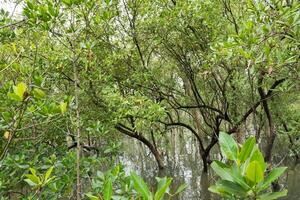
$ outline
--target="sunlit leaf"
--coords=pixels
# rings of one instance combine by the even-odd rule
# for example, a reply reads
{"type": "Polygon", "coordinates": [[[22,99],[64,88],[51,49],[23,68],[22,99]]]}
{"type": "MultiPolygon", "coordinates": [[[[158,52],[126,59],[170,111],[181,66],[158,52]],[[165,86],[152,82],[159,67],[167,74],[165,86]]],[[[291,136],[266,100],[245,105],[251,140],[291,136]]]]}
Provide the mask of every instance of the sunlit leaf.
{"type": "Polygon", "coordinates": [[[281,197],[283,197],[287,195],[287,190],[282,190],[284,191],[269,193],[263,194],[257,197],[259,198],[256,199],[261,200],[272,200],[277,199],[281,197]]]}
{"type": "Polygon", "coordinates": [[[272,169],[272,170],[267,176],[260,186],[260,190],[263,190],[268,188],[272,182],[276,180],[287,168],[288,167],[278,167],[280,168],[276,168],[272,169]]]}
{"type": "Polygon", "coordinates": [[[214,161],[211,165],[211,166],[216,174],[220,176],[223,180],[233,181],[232,174],[231,176],[230,170],[231,169],[227,168],[220,164],[220,162],[214,161]]]}
{"type": "Polygon", "coordinates": [[[18,96],[23,100],[24,98],[24,93],[25,93],[27,89],[27,85],[23,82],[20,82],[20,83],[13,87],[14,91],[14,93],[18,96]]]}
{"type": "Polygon", "coordinates": [[[177,189],[175,193],[173,194],[175,195],[180,193],[185,190],[188,186],[187,184],[181,184],[177,189]]]}
{"type": "Polygon", "coordinates": [[[247,166],[246,173],[246,177],[250,180],[255,183],[258,183],[263,180],[263,168],[262,170],[261,166],[258,161],[253,161],[247,166]]]}
{"type": "Polygon", "coordinates": [[[251,137],[247,139],[243,145],[240,152],[238,156],[240,162],[242,163],[246,161],[250,156],[254,148],[255,142],[255,138],[253,137],[251,137]]]}
{"type": "Polygon", "coordinates": [[[5,131],[4,135],[2,136],[7,140],[11,137],[11,133],[9,131],[5,131]]]}
{"type": "Polygon", "coordinates": [[[22,101],[23,100],[22,97],[21,97],[14,93],[8,93],[7,96],[13,100],[18,101],[22,101]]]}
{"type": "Polygon", "coordinates": [[[238,148],[237,144],[233,138],[230,135],[226,134],[228,133],[220,132],[219,138],[219,142],[222,154],[228,158],[226,159],[235,160],[236,162],[237,158],[238,148]]]}
{"type": "Polygon", "coordinates": [[[208,189],[210,192],[218,194],[224,197],[224,196],[230,198],[228,199],[232,198],[232,194],[231,194],[228,192],[226,190],[223,186],[219,185],[212,185],[214,186],[210,186],[208,189]]]}
{"type": "Polygon", "coordinates": [[[29,168],[29,170],[35,177],[36,175],[36,170],[33,168],[29,168]]]}
{"type": "Polygon", "coordinates": [[[55,167],[51,167],[46,171],[44,179],[46,182],[49,178],[54,168],[55,167]]]}
{"type": "Polygon", "coordinates": [[[165,177],[163,178],[157,178],[158,184],[157,190],[155,194],[155,200],[162,200],[170,185],[172,181],[172,179],[170,178],[165,177]]]}
{"type": "Polygon", "coordinates": [[[91,194],[86,194],[87,197],[91,200],[100,200],[98,197],[91,194]]]}
{"type": "Polygon", "coordinates": [[[266,163],[265,163],[263,154],[261,152],[257,147],[254,151],[250,160],[251,162],[253,161],[257,161],[262,169],[264,172],[266,168],[266,163]]]}
{"type": "Polygon", "coordinates": [[[62,114],[64,114],[67,110],[67,103],[65,102],[61,102],[59,106],[60,109],[62,114]]]}
{"type": "MultiPolygon", "coordinates": [[[[226,180],[221,180],[216,183],[217,188],[218,188],[217,190],[221,192],[222,191],[227,191],[225,192],[236,196],[243,197],[247,195],[247,190],[246,190],[242,187],[236,183],[226,180]]],[[[212,191],[213,191],[213,189],[209,189],[212,191]]]]}
{"type": "Polygon", "coordinates": [[[30,174],[26,174],[25,176],[30,180],[37,185],[41,183],[40,180],[40,178],[34,175],[30,174]]]}
{"type": "Polygon", "coordinates": [[[36,183],[29,179],[25,179],[23,180],[29,184],[29,185],[33,187],[37,186],[37,183],[36,183]]]}
{"type": "Polygon", "coordinates": [[[111,178],[109,178],[105,184],[103,192],[103,196],[104,200],[111,200],[112,194],[113,193],[112,182],[111,178]]]}
{"type": "Polygon", "coordinates": [[[46,95],[44,91],[38,88],[36,88],[32,91],[35,98],[40,99],[44,98],[46,95]]]}
{"type": "Polygon", "coordinates": [[[133,182],[134,189],[146,200],[150,200],[152,197],[151,193],[148,188],[148,187],[141,177],[140,177],[134,172],[131,173],[131,178],[133,182]]]}

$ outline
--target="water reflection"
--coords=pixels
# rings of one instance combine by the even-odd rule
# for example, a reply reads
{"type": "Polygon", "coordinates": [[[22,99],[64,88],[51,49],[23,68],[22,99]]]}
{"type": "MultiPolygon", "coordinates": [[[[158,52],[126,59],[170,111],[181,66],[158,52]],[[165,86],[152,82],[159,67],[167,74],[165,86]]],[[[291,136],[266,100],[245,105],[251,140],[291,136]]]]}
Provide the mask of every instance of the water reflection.
{"type": "MultiPolygon", "coordinates": [[[[210,174],[202,174],[202,163],[199,154],[198,144],[193,138],[183,134],[180,134],[173,132],[166,138],[160,140],[159,146],[165,147],[164,152],[165,152],[164,157],[166,166],[166,170],[159,171],[156,164],[154,157],[150,154],[149,150],[137,141],[128,138],[124,138],[123,147],[123,153],[117,160],[125,165],[125,170],[128,174],[130,170],[135,170],[146,179],[153,189],[155,186],[155,176],[166,176],[173,177],[173,182],[171,190],[175,191],[177,187],[183,183],[188,183],[188,188],[176,199],[181,200],[200,200],[219,199],[208,191],[209,184],[214,181],[214,176],[210,174]]],[[[288,196],[283,199],[287,200],[299,200],[300,194],[299,185],[300,187],[300,172],[299,174],[300,167],[298,165],[293,167],[289,167],[288,171],[279,182],[289,190],[288,196]]],[[[219,159],[217,154],[213,155],[214,159],[219,159]]],[[[285,163],[285,165],[291,166],[294,164],[285,163]]],[[[273,162],[277,163],[279,162],[275,161],[273,162]]]]}

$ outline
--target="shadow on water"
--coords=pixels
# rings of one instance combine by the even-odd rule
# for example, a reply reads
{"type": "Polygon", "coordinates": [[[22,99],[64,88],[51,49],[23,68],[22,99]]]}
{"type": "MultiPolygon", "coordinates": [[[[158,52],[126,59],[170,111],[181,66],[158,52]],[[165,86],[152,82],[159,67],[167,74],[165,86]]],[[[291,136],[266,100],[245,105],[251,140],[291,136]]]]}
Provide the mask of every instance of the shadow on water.
{"type": "MultiPolygon", "coordinates": [[[[171,133],[167,139],[160,140],[160,145],[165,147],[165,152],[164,156],[166,167],[164,170],[158,170],[156,163],[149,150],[137,141],[128,138],[124,138],[123,145],[123,154],[118,158],[118,162],[122,163],[125,167],[125,171],[128,173],[133,169],[143,176],[153,190],[156,182],[154,177],[162,177],[167,176],[173,178],[173,183],[170,191],[175,191],[177,187],[184,183],[188,185],[185,191],[176,198],[176,200],[209,200],[220,199],[208,191],[209,185],[214,182],[215,177],[212,173],[206,174],[202,173],[202,163],[199,155],[197,143],[192,137],[186,137],[188,135],[171,133]]],[[[300,200],[300,172],[299,174],[300,165],[295,165],[291,162],[286,162],[281,165],[289,166],[288,171],[282,177],[280,181],[281,186],[287,188],[289,192],[287,197],[283,198],[285,200],[300,200]]],[[[276,160],[275,158],[273,163],[280,163],[282,155],[278,155],[276,160]]],[[[220,159],[216,153],[211,159],[220,159]]]]}

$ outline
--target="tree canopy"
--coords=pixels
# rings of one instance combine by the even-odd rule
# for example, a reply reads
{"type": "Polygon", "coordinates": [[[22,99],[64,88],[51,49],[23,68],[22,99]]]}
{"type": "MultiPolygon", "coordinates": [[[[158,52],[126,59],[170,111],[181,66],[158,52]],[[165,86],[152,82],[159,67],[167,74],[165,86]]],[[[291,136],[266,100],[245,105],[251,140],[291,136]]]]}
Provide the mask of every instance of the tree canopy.
{"type": "MultiPolygon", "coordinates": [[[[95,173],[99,166],[110,161],[109,157],[119,153],[117,142],[122,140],[122,135],[127,135],[133,140],[137,140],[147,147],[154,157],[159,169],[165,168],[164,155],[165,147],[159,141],[175,129],[180,129],[195,138],[199,147],[199,163],[202,163],[204,172],[208,171],[211,160],[211,150],[217,146],[220,131],[234,135],[239,143],[249,136],[255,136],[257,142],[263,147],[265,160],[272,162],[272,150],[276,140],[286,141],[293,156],[297,159],[299,155],[300,107],[300,28],[300,5],[298,1],[288,0],[271,1],[233,0],[202,1],[170,0],[19,0],[14,3],[23,7],[20,16],[14,16],[13,11],[1,10],[0,17],[0,132],[3,137],[0,142],[0,196],[9,197],[9,191],[24,187],[24,182],[20,181],[24,172],[34,165],[45,169],[59,162],[57,170],[62,181],[57,184],[48,198],[72,197],[73,184],[77,179],[77,187],[91,174],[95,173]],[[74,166],[77,161],[77,175],[74,166]],[[77,157],[73,152],[77,148],[77,157]]],[[[83,191],[90,187],[83,185],[83,191]]]]}

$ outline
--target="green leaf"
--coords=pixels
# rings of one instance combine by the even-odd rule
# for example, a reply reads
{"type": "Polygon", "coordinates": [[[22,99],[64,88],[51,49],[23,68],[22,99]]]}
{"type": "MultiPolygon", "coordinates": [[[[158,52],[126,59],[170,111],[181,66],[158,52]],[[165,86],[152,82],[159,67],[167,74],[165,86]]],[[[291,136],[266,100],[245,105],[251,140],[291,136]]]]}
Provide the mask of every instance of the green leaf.
{"type": "Polygon", "coordinates": [[[47,181],[49,178],[52,172],[54,167],[53,166],[51,167],[47,170],[45,174],[44,181],[47,181]]]}
{"type": "Polygon", "coordinates": [[[227,169],[223,164],[223,163],[216,161],[214,161],[211,165],[212,169],[214,170],[216,174],[220,176],[223,180],[233,181],[233,178],[228,167],[227,169]]]}
{"type": "Polygon", "coordinates": [[[46,180],[43,184],[45,185],[49,183],[53,180],[56,179],[56,176],[52,176],[46,180]]]}
{"type": "Polygon", "coordinates": [[[260,186],[260,191],[261,191],[268,188],[272,182],[278,178],[287,168],[288,167],[280,167],[278,168],[274,168],[267,176],[260,186]]]}
{"type": "Polygon", "coordinates": [[[265,171],[266,167],[266,164],[264,160],[264,157],[260,150],[256,147],[255,151],[254,151],[250,160],[251,162],[253,161],[257,161],[260,165],[263,171],[265,171]]]}
{"type": "Polygon", "coordinates": [[[242,187],[236,183],[229,181],[225,180],[221,180],[216,183],[217,188],[218,186],[218,191],[225,191],[226,193],[241,197],[245,197],[247,194],[247,190],[246,190],[242,187]]]}
{"type": "Polygon", "coordinates": [[[7,96],[13,100],[18,101],[22,101],[23,99],[21,97],[14,93],[8,93],[7,96]]]}
{"type": "Polygon", "coordinates": [[[234,182],[238,184],[245,189],[248,190],[251,188],[246,182],[243,176],[242,176],[240,168],[236,167],[238,166],[233,166],[230,171],[234,182]]]}
{"type": "Polygon", "coordinates": [[[73,3],[73,1],[71,0],[62,0],[62,2],[68,6],[71,6],[73,3]]]}
{"type": "Polygon", "coordinates": [[[104,200],[111,200],[112,194],[113,193],[112,182],[111,178],[109,178],[104,187],[103,194],[104,200]]]}
{"type": "Polygon", "coordinates": [[[34,76],[33,79],[34,84],[37,86],[41,87],[42,84],[44,79],[42,76],[34,76]]]}
{"type": "Polygon", "coordinates": [[[255,137],[251,137],[247,139],[243,145],[240,152],[238,157],[240,162],[241,163],[245,162],[251,155],[252,152],[255,144],[255,137]]]}
{"type": "Polygon", "coordinates": [[[31,181],[37,185],[41,184],[40,183],[40,181],[39,177],[36,176],[31,174],[26,174],[25,176],[31,181]]]}
{"type": "Polygon", "coordinates": [[[18,96],[23,100],[24,98],[24,93],[25,93],[27,89],[27,85],[23,82],[20,82],[20,83],[13,87],[14,93],[18,96]]]}
{"type": "Polygon", "coordinates": [[[140,177],[134,172],[131,173],[131,178],[133,182],[133,186],[136,191],[146,200],[149,200],[153,197],[152,196],[146,184],[141,177],[140,177]]]}
{"type": "Polygon", "coordinates": [[[64,114],[67,110],[67,103],[65,102],[61,102],[59,106],[60,109],[62,114],[64,114]]]}
{"type": "Polygon", "coordinates": [[[29,1],[26,1],[26,4],[28,8],[33,9],[34,7],[33,3],[29,1]]]}
{"type": "Polygon", "coordinates": [[[167,177],[162,178],[158,178],[157,176],[156,180],[158,181],[158,186],[157,190],[155,194],[155,200],[162,200],[170,185],[172,181],[172,179],[170,178],[165,178],[167,177]]]}
{"type": "Polygon", "coordinates": [[[91,200],[100,200],[98,197],[90,194],[86,194],[87,197],[91,200]]]}
{"type": "Polygon", "coordinates": [[[210,192],[218,194],[224,197],[224,196],[229,198],[229,199],[231,198],[231,194],[224,189],[223,186],[219,185],[213,185],[208,188],[208,189],[210,192]]]}
{"type": "Polygon", "coordinates": [[[112,0],[105,0],[105,3],[108,5],[111,1],[112,0]]]}
{"type": "Polygon", "coordinates": [[[215,172],[217,174],[224,180],[226,180],[234,182],[238,184],[245,189],[250,189],[250,187],[246,182],[241,174],[239,168],[235,167],[230,168],[223,163],[219,161],[214,161],[211,165],[211,166],[215,172]]]}
{"type": "Polygon", "coordinates": [[[258,161],[253,161],[247,166],[246,173],[246,177],[250,180],[255,183],[258,183],[263,180],[263,168],[262,170],[261,166],[258,161]]]}
{"type": "Polygon", "coordinates": [[[269,193],[263,194],[259,196],[258,195],[258,200],[272,200],[277,199],[281,197],[283,197],[287,195],[287,191],[285,188],[285,190],[278,192],[269,193]]]}
{"type": "Polygon", "coordinates": [[[180,193],[185,190],[188,186],[188,185],[184,183],[185,184],[180,185],[177,189],[175,193],[172,195],[176,195],[180,193]]]}
{"type": "Polygon", "coordinates": [[[29,184],[29,185],[33,187],[37,186],[37,184],[31,180],[29,179],[25,179],[23,180],[29,184]]]}
{"type": "Polygon", "coordinates": [[[44,98],[46,95],[44,91],[40,89],[36,88],[32,91],[35,98],[40,99],[44,98]]]}
{"type": "Polygon", "coordinates": [[[36,174],[36,170],[33,168],[29,168],[29,171],[33,174],[31,175],[38,176],[36,174]]]}
{"type": "Polygon", "coordinates": [[[2,112],[2,116],[3,118],[6,122],[10,121],[10,120],[12,117],[12,113],[10,112],[2,112]]]}
{"type": "Polygon", "coordinates": [[[237,161],[237,157],[238,149],[237,143],[235,141],[231,136],[226,133],[222,132],[220,132],[219,138],[219,142],[222,154],[228,158],[226,159],[228,159],[232,160],[237,161]]]}

